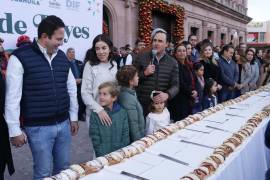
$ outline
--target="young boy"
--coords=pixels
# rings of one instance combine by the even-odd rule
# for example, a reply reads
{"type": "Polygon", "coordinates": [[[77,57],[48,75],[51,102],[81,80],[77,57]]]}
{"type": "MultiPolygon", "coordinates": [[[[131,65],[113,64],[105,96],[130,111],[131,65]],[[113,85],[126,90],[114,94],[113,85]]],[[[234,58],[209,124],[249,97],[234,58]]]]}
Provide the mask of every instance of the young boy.
{"type": "Polygon", "coordinates": [[[127,112],[116,102],[119,92],[119,88],[117,86],[114,82],[105,82],[99,86],[99,101],[100,105],[104,107],[105,110],[113,122],[110,126],[104,125],[101,121],[98,114],[94,112],[91,113],[90,120],[90,124],[89,133],[92,140],[95,152],[97,157],[102,156],[119,149],[126,146],[130,143],[129,131],[128,118],[127,112]]]}

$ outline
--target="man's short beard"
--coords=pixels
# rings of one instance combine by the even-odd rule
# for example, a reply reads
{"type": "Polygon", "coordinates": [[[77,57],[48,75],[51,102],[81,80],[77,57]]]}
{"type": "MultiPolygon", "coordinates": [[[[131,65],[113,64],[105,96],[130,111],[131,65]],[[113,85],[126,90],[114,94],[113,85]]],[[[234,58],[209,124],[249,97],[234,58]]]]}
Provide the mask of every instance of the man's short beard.
{"type": "Polygon", "coordinates": [[[47,48],[47,53],[52,55],[53,54],[57,52],[58,48],[47,48]]]}

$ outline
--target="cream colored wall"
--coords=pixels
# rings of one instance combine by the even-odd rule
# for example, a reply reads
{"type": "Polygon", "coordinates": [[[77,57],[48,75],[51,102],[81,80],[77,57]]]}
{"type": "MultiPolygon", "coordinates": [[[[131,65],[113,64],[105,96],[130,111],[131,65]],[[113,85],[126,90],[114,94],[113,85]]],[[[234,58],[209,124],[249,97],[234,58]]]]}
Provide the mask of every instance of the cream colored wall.
{"type": "MultiPolygon", "coordinates": [[[[221,32],[226,34],[227,39],[226,43],[228,43],[231,35],[236,31],[243,36],[244,39],[246,39],[246,25],[242,23],[224,16],[220,14],[215,13],[207,9],[204,9],[198,6],[195,6],[189,3],[178,0],[173,1],[178,3],[185,8],[186,13],[184,27],[185,38],[186,40],[190,32],[190,27],[199,27],[199,41],[207,37],[207,31],[210,30],[215,32],[214,39],[214,44],[218,44],[220,41],[220,36],[221,32]]],[[[138,26],[138,6],[136,0],[104,0],[104,4],[110,10],[113,24],[112,34],[113,42],[116,47],[120,47],[129,44],[133,47],[135,42],[137,38],[138,26]]]]}
{"type": "Polygon", "coordinates": [[[267,31],[265,35],[265,42],[270,43],[270,21],[268,21],[267,24],[267,31]]]}
{"type": "Polygon", "coordinates": [[[112,33],[112,40],[114,44],[114,46],[119,47],[129,44],[133,47],[137,37],[137,32],[138,12],[138,8],[134,1],[130,1],[129,6],[130,7],[126,7],[126,2],[122,0],[104,0],[104,5],[110,10],[111,16],[111,21],[113,22],[112,33]]]}

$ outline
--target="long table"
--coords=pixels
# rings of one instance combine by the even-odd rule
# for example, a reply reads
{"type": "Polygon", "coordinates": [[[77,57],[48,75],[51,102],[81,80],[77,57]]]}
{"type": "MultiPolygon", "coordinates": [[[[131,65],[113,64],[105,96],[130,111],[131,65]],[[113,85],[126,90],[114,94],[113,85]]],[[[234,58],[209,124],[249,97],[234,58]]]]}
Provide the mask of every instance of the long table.
{"type": "MultiPolygon", "coordinates": [[[[244,123],[257,112],[261,110],[265,106],[270,104],[270,96],[269,92],[262,92],[237,104],[227,107],[223,110],[209,116],[200,121],[188,126],[184,129],[177,132],[166,139],[158,142],[149,148],[144,152],[128,159],[121,163],[114,165],[105,167],[97,173],[91,174],[80,179],[87,180],[104,180],[108,179],[113,180],[148,179],[158,180],[169,179],[178,179],[192,171],[199,166],[202,161],[212,154],[214,149],[223,143],[224,140],[232,136],[233,133],[239,130],[244,123]]],[[[244,141],[226,160],[217,170],[212,176],[208,177],[209,180],[261,180],[265,179],[265,174],[269,166],[270,160],[270,153],[264,144],[264,133],[270,117],[268,117],[257,127],[253,134],[244,141]]]]}

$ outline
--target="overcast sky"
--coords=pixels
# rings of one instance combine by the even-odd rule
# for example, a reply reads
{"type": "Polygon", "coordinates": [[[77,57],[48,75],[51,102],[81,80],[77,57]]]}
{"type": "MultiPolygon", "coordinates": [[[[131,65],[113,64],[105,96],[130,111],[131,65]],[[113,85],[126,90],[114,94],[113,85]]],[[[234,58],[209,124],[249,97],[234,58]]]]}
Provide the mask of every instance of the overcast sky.
{"type": "Polygon", "coordinates": [[[270,0],[248,0],[248,17],[249,15],[252,19],[253,17],[253,21],[265,21],[270,20],[270,0]]]}

